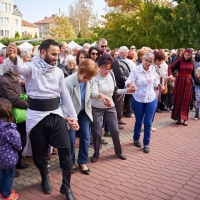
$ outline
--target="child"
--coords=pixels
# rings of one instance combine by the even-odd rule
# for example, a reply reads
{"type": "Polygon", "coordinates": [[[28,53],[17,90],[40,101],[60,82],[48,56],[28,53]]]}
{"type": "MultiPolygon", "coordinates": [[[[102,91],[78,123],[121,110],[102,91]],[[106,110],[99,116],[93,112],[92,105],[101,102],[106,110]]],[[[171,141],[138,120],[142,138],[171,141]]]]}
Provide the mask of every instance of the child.
{"type": "Polygon", "coordinates": [[[12,109],[12,105],[8,100],[1,98],[0,99],[0,198],[3,200],[15,200],[18,198],[18,194],[15,193],[12,189],[13,182],[15,174],[15,166],[17,163],[18,159],[18,155],[17,151],[19,151],[22,147],[20,136],[20,135],[16,129],[16,124],[12,123],[13,119],[12,109]]]}

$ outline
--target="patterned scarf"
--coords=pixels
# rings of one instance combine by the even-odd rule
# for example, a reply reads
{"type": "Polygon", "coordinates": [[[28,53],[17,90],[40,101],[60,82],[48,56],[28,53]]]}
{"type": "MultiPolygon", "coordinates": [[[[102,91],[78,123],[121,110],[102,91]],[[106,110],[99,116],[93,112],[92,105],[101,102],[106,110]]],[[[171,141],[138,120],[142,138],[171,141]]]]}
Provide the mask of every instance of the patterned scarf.
{"type": "Polygon", "coordinates": [[[47,63],[42,59],[41,58],[39,54],[34,60],[34,62],[33,60],[35,66],[39,69],[38,71],[38,75],[42,76],[40,75],[47,73],[51,73],[56,69],[56,65],[53,66],[48,64],[49,63],[47,63]]]}

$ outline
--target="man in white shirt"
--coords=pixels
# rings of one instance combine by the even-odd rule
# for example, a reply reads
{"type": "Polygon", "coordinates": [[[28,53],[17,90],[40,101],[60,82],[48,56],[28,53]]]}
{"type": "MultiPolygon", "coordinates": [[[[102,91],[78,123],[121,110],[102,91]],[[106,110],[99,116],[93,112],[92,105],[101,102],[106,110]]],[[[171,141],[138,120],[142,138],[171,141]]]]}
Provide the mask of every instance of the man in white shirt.
{"type": "Polygon", "coordinates": [[[78,130],[79,126],[77,122],[77,116],[67,88],[65,85],[63,72],[56,65],[59,53],[59,46],[53,39],[47,39],[40,44],[40,55],[35,58],[32,62],[22,63],[20,61],[17,57],[17,49],[15,44],[11,43],[7,49],[7,54],[10,60],[10,66],[13,73],[23,75],[26,79],[26,83],[25,81],[27,95],[29,96],[29,106],[26,117],[26,127],[27,133],[30,137],[34,163],[40,172],[42,180],[42,191],[47,194],[51,193],[51,188],[48,176],[48,171],[46,157],[49,144],[58,149],[59,158],[60,162],[60,166],[63,170],[62,175],[63,177],[60,192],[66,195],[67,200],[73,200],[75,199],[70,188],[71,173],[72,167],[70,146],[70,142],[66,122],[67,121],[70,127],[75,130],[78,130]],[[64,116],[59,105],[60,98],[61,99],[67,111],[68,116],[64,116]]]}

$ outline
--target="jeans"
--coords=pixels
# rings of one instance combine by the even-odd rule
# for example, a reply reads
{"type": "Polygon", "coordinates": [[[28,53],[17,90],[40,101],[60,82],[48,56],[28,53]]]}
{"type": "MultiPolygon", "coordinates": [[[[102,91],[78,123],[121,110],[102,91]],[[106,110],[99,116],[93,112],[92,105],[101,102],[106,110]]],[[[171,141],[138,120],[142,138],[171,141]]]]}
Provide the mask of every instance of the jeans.
{"type": "MultiPolygon", "coordinates": [[[[80,137],[79,140],[79,147],[78,158],[77,163],[80,164],[87,164],[88,162],[89,141],[89,130],[90,120],[85,111],[85,110],[80,111],[80,112],[78,116],[78,120],[80,128],[79,128],[78,132],[80,137]]],[[[71,129],[69,131],[70,140],[71,144],[72,162],[74,165],[75,163],[75,145],[76,135],[76,131],[75,131],[71,129]]]]}
{"type": "Polygon", "coordinates": [[[150,141],[151,130],[152,122],[157,105],[157,98],[151,102],[147,103],[142,103],[135,100],[133,96],[132,101],[132,108],[134,112],[136,120],[135,122],[134,133],[133,137],[134,141],[139,141],[141,132],[141,129],[143,121],[144,121],[144,135],[143,142],[144,146],[148,146],[150,141]]]}
{"type": "Polygon", "coordinates": [[[11,192],[14,179],[15,173],[15,166],[11,167],[13,168],[5,169],[1,169],[0,180],[0,192],[4,198],[6,198],[10,196],[11,192]]]}

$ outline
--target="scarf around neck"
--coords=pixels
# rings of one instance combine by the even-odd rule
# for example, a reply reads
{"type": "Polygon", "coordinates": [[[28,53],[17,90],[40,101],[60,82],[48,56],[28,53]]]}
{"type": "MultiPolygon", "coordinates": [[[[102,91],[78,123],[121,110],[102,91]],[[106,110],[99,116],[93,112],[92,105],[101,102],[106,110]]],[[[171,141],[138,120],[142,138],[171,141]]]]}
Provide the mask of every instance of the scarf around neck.
{"type": "Polygon", "coordinates": [[[46,74],[44,73],[49,73],[53,72],[56,68],[56,65],[52,66],[53,65],[50,65],[43,60],[40,56],[39,54],[34,60],[34,62],[33,60],[35,66],[39,69],[38,71],[39,75],[46,74]]]}

